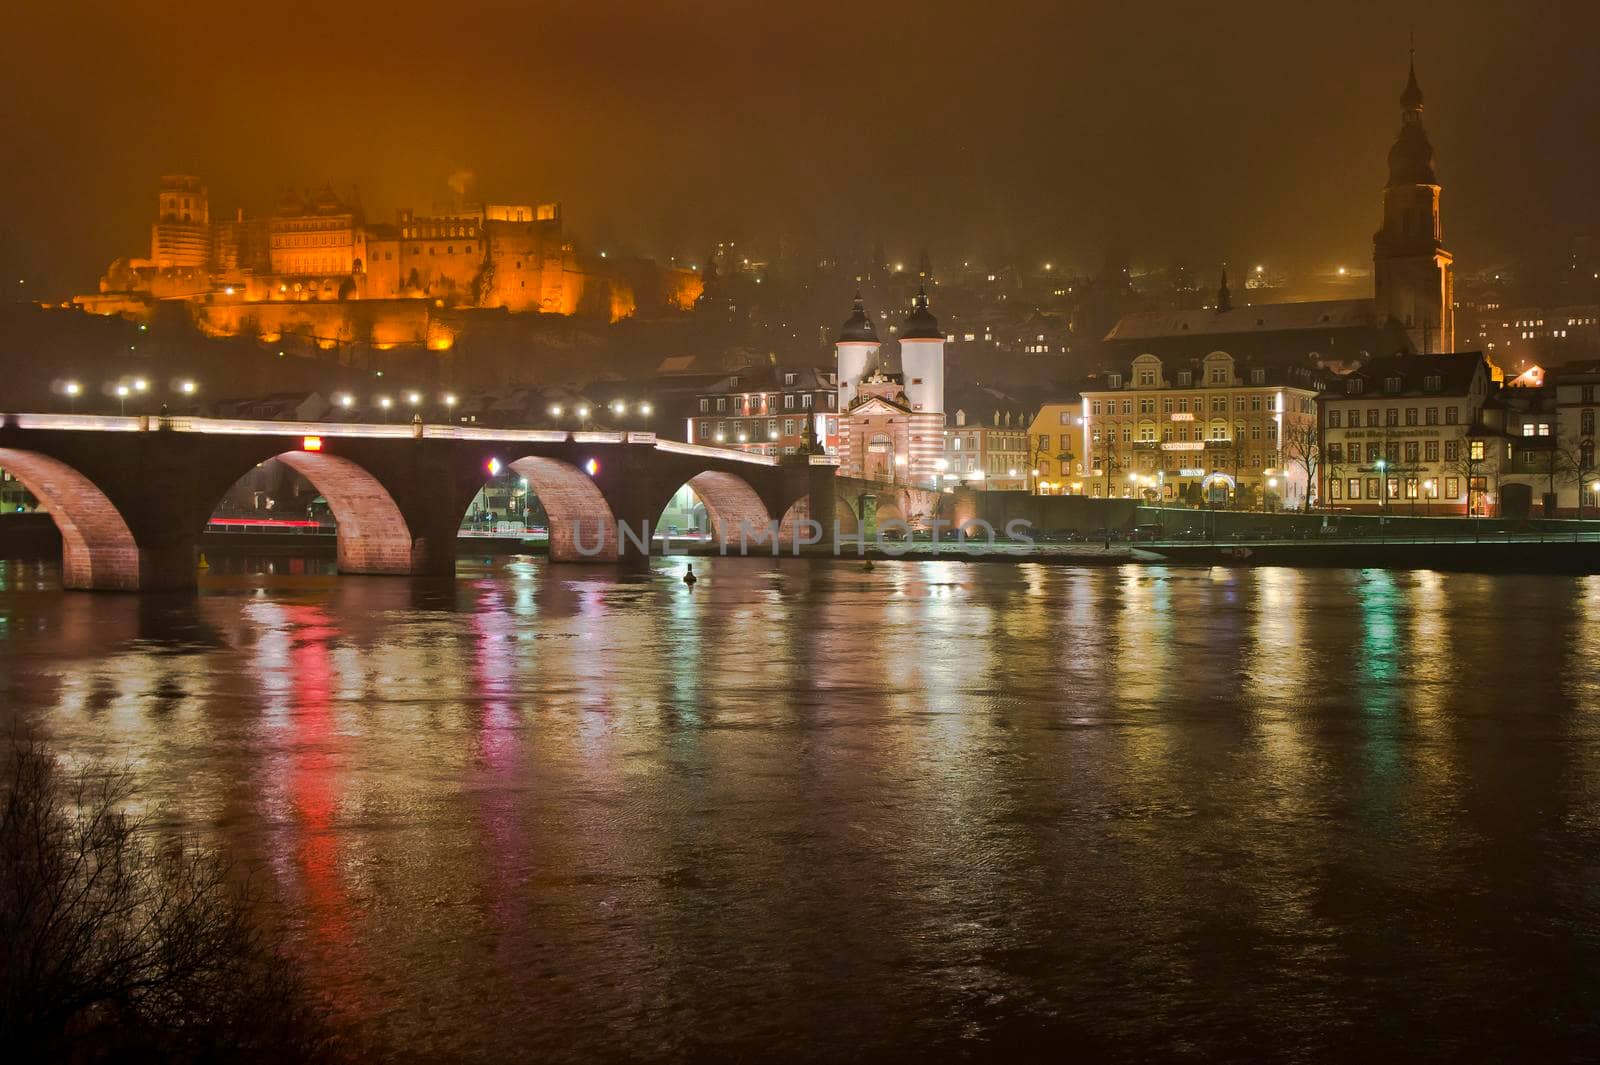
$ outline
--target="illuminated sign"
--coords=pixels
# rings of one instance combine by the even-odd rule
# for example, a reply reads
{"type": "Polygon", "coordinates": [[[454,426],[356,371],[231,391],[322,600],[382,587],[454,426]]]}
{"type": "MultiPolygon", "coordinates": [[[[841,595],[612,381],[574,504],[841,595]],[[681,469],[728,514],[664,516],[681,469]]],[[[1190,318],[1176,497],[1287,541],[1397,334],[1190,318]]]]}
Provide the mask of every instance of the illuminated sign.
{"type": "Polygon", "coordinates": [[[304,451],[311,452],[320,452],[323,447],[323,442],[321,436],[309,435],[303,438],[302,446],[304,451]]]}
{"type": "Polygon", "coordinates": [[[1178,470],[1178,475],[1185,477],[1195,477],[1204,476],[1206,471],[1202,468],[1182,468],[1178,470]]]}
{"type": "Polygon", "coordinates": [[[1192,413],[1182,412],[1178,412],[1170,415],[1171,420],[1176,421],[1193,421],[1194,417],[1192,413]]]}
{"type": "Polygon", "coordinates": [[[1161,443],[1161,448],[1165,451],[1197,451],[1204,450],[1205,446],[1204,441],[1169,441],[1161,443]]]}

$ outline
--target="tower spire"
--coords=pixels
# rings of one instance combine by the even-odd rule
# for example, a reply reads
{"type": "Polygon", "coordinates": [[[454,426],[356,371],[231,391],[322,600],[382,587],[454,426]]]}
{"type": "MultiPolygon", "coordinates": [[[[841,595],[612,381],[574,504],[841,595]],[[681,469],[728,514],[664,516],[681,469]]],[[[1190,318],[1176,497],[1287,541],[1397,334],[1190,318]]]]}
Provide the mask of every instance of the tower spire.
{"type": "Polygon", "coordinates": [[[1225,263],[1221,269],[1220,283],[1217,295],[1216,312],[1220,314],[1232,310],[1233,308],[1225,263]]]}
{"type": "Polygon", "coordinates": [[[1417,121],[1423,106],[1424,98],[1417,79],[1415,67],[1415,27],[1411,30],[1408,65],[1408,80],[1400,100],[1407,121],[1417,121]]]}

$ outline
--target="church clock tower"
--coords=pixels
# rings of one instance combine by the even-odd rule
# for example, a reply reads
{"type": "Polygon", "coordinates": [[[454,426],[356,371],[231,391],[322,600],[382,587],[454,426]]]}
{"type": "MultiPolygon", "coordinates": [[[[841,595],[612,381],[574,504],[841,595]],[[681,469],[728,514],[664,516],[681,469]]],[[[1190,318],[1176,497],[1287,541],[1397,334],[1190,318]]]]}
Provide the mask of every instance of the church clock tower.
{"type": "Polygon", "coordinates": [[[1380,321],[1393,321],[1404,327],[1416,351],[1426,354],[1454,351],[1453,256],[1443,247],[1439,205],[1441,188],[1436,177],[1434,154],[1422,123],[1423,95],[1415,76],[1414,51],[1408,81],[1401,98],[1402,126],[1388,156],[1389,178],[1383,194],[1384,214],[1382,227],[1374,236],[1375,305],[1380,321]]]}

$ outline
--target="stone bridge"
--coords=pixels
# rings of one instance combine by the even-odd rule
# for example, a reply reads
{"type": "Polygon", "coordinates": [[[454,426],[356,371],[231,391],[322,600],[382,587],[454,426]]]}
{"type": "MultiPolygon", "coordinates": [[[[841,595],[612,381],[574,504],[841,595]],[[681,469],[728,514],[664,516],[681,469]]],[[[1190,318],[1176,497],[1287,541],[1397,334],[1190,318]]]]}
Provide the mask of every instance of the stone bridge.
{"type": "MultiPolygon", "coordinates": [[[[525,478],[550,517],[550,558],[556,562],[599,561],[646,567],[650,531],[674,493],[687,483],[704,501],[716,538],[738,541],[741,523],[767,530],[774,521],[792,539],[797,519],[816,516],[825,542],[831,537],[836,512],[835,465],[820,457],[777,458],[659,439],[652,433],[484,429],[419,423],[388,425],[258,422],[199,418],[0,414],[0,464],[41,501],[61,530],[65,587],[102,590],[185,589],[195,586],[198,539],[222,496],[240,477],[262,462],[278,458],[306,478],[327,501],[336,521],[339,571],[360,574],[453,574],[460,523],[475,494],[488,482],[491,460],[525,478]],[[619,522],[641,535],[619,534],[619,522]]],[[[854,518],[837,511],[851,530],[854,518]]]]}

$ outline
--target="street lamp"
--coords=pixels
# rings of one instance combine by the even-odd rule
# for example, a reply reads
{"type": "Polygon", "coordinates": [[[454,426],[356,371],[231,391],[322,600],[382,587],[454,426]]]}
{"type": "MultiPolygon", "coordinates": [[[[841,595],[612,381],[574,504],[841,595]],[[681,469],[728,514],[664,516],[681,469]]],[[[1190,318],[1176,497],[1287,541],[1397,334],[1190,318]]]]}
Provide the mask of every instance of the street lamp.
{"type": "Polygon", "coordinates": [[[390,397],[386,396],[380,396],[377,401],[379,407],[384,411],[385,421],[388,421],[388,413],[392,405],[392,401],[390,397]]]}
{"type": "Polygon", "coordinates": [[[63,385],[63,390],[69,401],[69,410],[75,413],[75,406],[77,397],[81,394],[82,388],[81,384],[74,380],[69,380],[63,385]]]}
{"type": "Polygon", "coordinates": [[[453,410],[457,404],[458,400],[454,393],[445,393],[442,398],[442,402],[447,409],[453,410]]]}
{"type": "Polygon", "coordinates": [[[346,393],[337,395],[336,400],[339,406],[346,410],[353,408],[355,400],[352,394],[346,393]]]}
{"type": "Polygon", "coordinates": [[[1380,505],[1382,510],[1387,511],[1388,507],[1389,493],[1387,479],[1385,475],[1387,464],[1384,459],[1379,459],[1375,464],[1375,468],[1379,474],[1380,505]]]}
{"type": "Polygon", "coordinates": [[[188,396],[193,396],[197,391],[197,383],[192,379],[182,379],[177,384],[177,390],[182,394],[188,396]]]}
{"type": "Polygon", "coordinates": [[[126,412],[126,400],[131,391],[127,385],[117,385],[115,391],[119,401],[119,405],[120,413],[125,416],[126,412]]]}
{"type": "Polygon", "coordinates": [[[577,417],[581,420],[587,420],[590,413],[590,408],[586,405],[579,405],[575,410],[577,417]]]}
{"type": "Polygon", "coordinates": [[[549,412],[550,416],[559,418],[563,412],[563,407],[559,404],[552,404],[549,408],[549,412]]]}
{"type": "Polygon", "coordinates": [[[639,406],[639,413],[644,416],[650,416],[653,411],[653,406],[648,402],[642,402],[639,406]]]}
{"type": "Polygon", "coordinates": [[[419,392],[412,391],[407,393],[406,398],[408,403],[414,407],[420,406],[422,398],[419,392]]]}

